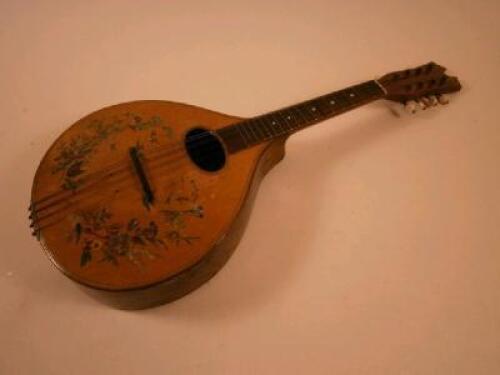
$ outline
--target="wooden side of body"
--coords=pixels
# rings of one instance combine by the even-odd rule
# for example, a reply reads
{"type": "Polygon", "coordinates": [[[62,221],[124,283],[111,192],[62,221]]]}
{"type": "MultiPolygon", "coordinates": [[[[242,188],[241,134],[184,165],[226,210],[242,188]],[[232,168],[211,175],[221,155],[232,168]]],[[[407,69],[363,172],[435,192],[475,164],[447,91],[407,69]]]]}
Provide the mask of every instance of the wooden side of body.
{"type": "Polygon", "coordinates": [[[220,171],[210,172],[201,170],[190,160],[183,146],[183,135],[195,126],[215,130],[242,119],[187,105],[162,101],[141,101],[117,105],[97,111],[77,122],[59,137],[43,158],[35,177],[32,193],[32,216],[42,244],[47,254],[58,269],[96,296],[119,308],[130,309],[144,308],[174,300],[195,289],[217,272],[230,256],[242,235],[258,185],[262,177],[284,156],[284,139],[262,144],[227,157],[226,164],[220,171]],[[156,195],[153,207],[145,207],[141,197],[141,190],[126,151],[132,146],[140,148],[144,155],[145,168],[156,195]]]}

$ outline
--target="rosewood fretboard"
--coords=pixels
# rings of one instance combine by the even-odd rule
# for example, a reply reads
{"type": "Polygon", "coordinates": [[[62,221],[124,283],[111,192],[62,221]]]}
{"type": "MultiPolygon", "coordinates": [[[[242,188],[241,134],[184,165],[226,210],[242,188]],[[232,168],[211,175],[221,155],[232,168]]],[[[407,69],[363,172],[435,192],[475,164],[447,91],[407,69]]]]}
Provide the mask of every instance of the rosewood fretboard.
{"type": "Polygon", "coordinates": [[[240,122],[226,127],[216,132],[222,138],[229,152],[233,153],[274,138],[293,133],[304,128],[373,101],[385,97],[384,89],[375,81],[373,80],[328,94],[294,105],[240,122]]]}

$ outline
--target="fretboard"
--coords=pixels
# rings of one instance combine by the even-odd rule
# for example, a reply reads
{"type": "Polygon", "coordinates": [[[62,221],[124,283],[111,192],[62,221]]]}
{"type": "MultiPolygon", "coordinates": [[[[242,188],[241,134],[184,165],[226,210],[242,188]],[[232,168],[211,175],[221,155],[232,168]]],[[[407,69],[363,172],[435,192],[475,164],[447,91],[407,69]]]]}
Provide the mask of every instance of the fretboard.
{"type": "Polygon", "coordinates": [[[218,135],[222,138],[229,152],[234,153],[272,139],[293,133],[299,130],[373,101],[385,97],[385,92],[377,82],[373,80],[360,84],[291,106],[230,125],[217,131],[218,135]]]}

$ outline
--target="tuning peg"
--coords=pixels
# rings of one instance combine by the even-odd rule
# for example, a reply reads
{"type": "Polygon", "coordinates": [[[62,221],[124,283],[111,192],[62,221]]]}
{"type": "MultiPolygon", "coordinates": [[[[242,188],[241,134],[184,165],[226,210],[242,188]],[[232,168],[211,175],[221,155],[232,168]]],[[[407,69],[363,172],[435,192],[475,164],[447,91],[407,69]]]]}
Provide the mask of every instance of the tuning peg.
{"type": "Polygon", "coordinates": [[[405,109],[408,113],[412,114],[416,113],[417,109],[417,103],[413,100],[409,100],[411,101],[407,101],[405,105],[405,109]]]}
{"type": "Polygon", "coordinates": [[[425,110],[427,109],[427,105],[426,104],[422,99],[421,97],[417,102],[418,106],[419,104],[420,109],[425,110]]]}
{"type": "Polygon", "coordinates": [[[426,108],[426,109],[432,106],[432,102],[431,99],[425,96],[421,98],[421,100],[424,104],[426,108]]]}
{"type": "Polygon", "coordinates": [[[439,103],[437,97],[435,95],[430,95],[432,96],[429,96],[430,101],[431,99],[431,105],[434,106],[438,105],[439,103]]]}
{"type": "Polygon", "coordinates": [[[437,98],[438,102],[442,105],[445,105],[449,103],[449,98],[445,95],[439,95],[437,98]]]}

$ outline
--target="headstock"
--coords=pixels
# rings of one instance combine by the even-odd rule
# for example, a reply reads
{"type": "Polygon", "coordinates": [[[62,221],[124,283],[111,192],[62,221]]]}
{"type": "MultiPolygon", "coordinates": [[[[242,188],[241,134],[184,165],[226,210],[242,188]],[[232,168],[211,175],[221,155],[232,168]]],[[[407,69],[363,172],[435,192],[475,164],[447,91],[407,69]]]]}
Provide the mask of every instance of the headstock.
{"type": "Polygon", "coordinates": [[[406,105],[411,112],[415,112],[418,107],[423,109],[440,104],[447,104],[447,100],[442,95],[454,92],[461,90],[461,85],[457,78],[449,76],[444,73],[447,69],[433,62],[430,63],[411,69],[393,72],[385,75],[376,81],[386,90],[386,99],[398,102],[406,105]]]}

